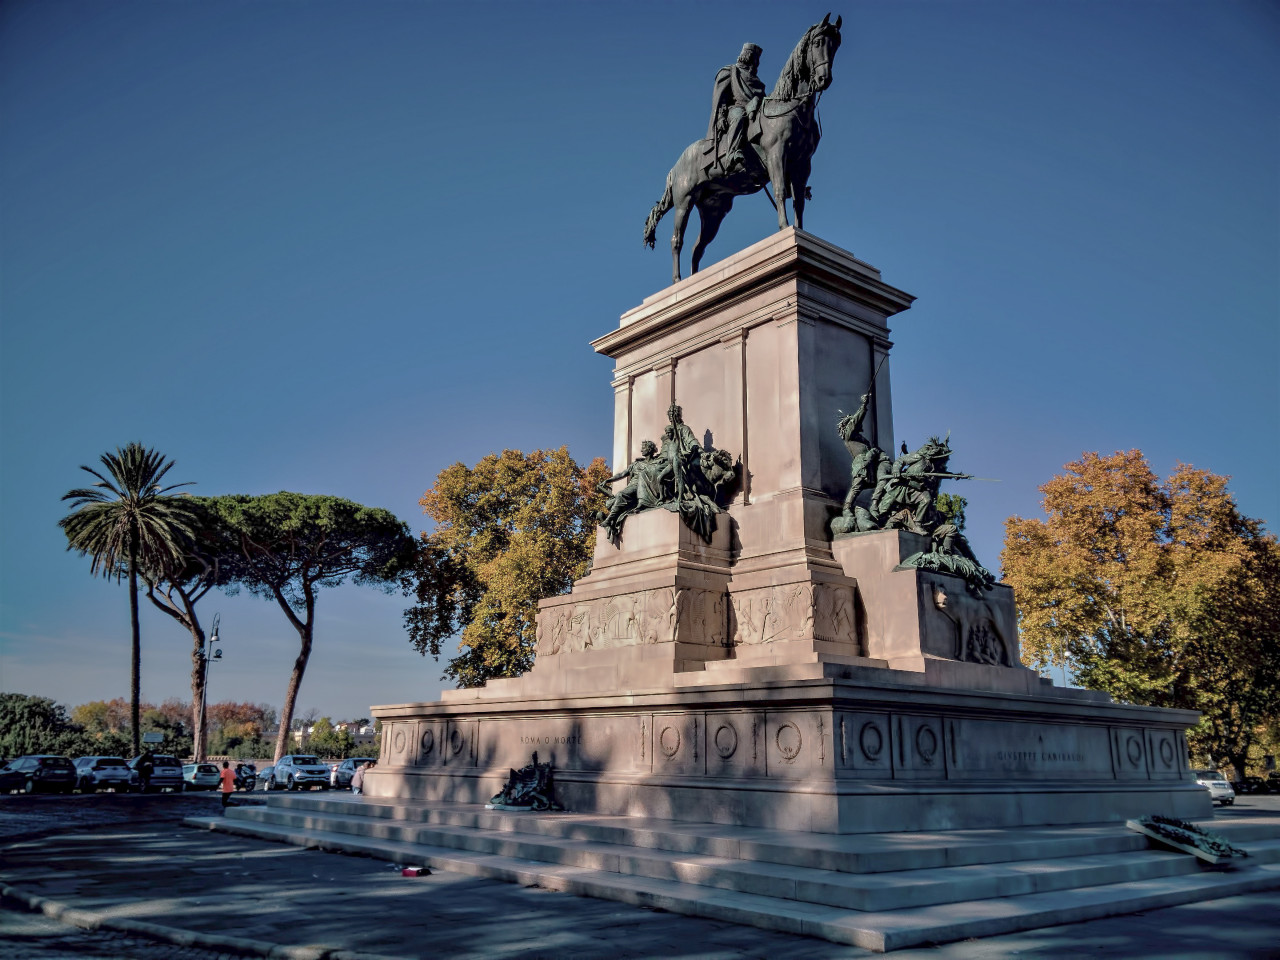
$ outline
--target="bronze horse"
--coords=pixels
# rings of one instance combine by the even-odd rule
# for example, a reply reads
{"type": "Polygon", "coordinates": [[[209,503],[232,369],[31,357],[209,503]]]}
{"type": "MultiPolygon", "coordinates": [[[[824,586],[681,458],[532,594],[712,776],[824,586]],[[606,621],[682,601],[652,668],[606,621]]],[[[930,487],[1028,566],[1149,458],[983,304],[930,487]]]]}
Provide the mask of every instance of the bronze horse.
{"type": "Polygon", "coordinates": [[[830,24],[828,16],[806,31],[790,55],[774,87],[750,123],[747,137],[752,148],[743,167],[725,173],[708,173],[708,140],[698,140],[686,148],[668,175],[664,194],[651,210],[645,226],[644,243],[653,249],[658,221],[670,210],[675,209],[672,240],[673,281],[681,280],[680,259],[686,225],[692,206],[698,209],[701,229],[691,257],[691,272],[697,272],[703,252],[715,237],[736,196],[754,194],[771,182],[780,231],[788,226],[784,200],[791,199],[797,228],[803,229],[803,213],[808,194],[807,182],[811,171],[811,160],[822,134],[816,111],[819,95],[832,83],[831,65],[841,41],[841,18],[830,24]]]}

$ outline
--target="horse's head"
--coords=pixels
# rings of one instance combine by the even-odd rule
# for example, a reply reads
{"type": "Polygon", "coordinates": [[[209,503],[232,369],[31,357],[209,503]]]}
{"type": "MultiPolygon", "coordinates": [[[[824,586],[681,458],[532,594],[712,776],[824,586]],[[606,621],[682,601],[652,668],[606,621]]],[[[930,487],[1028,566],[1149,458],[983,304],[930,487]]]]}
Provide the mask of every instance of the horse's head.
{"type": "Polygon", "coordinates": [[[804,62],[810,85],[817,90],[825,90],[830,86],[832,78],[832,62],[841,42],[840,28],[843,18],[838,16],[834,24],[829,21],[829,13],[820,23],[810,28],[803,41],[804,51],[804,62]]]}

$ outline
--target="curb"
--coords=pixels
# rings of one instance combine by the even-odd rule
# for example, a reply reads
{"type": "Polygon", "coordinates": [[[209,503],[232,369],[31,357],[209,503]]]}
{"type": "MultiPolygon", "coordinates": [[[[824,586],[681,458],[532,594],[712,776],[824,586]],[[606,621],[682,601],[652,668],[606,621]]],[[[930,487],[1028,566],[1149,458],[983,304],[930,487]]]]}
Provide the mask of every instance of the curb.
{"type": "Polygon", "coordinates": [[[179,946],[282,960],[405,960],[396,957],[352,951],[324,945],[290,946],[268,943],[235,936],[197,932],[130,918],[112,917],[102,913],[72,907],[65,903],[25,892],[0,881],[0,900],[17,903],[29,911],[40,913],[53,920],[88,931],[105,930],[166,942],[179,946]]]}

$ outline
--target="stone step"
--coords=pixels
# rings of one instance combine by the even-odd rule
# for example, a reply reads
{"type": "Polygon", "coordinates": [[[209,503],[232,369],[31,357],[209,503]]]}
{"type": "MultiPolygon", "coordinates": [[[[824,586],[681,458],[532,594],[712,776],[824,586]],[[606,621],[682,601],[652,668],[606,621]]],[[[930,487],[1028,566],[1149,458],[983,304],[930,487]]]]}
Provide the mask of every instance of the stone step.
{"type": "Polygon", "coordinates": [[[548,863],[338,832],[264,823],[239,817],[188,817],[186,824],[322,849],[363,854],[402,863],[409,863],[665,910],[812,936],[882,952],[923,943],[983,936],[1222,897],[1280,885],[1280,865],[1253,865],[1235,872],[1196,872],[1187,874],[990,899],[924,906],[890,911],[862,911],[703,886],[674,880],[618,874],[579,866],[548,863]]]}
{"type": "MultiPolygon", "coordinates": [[[[999,864],[978,864],[885,873],[855,874],[703,854],[689,854],[589,840],[539,837],[477,829],[304,812],[285,809],[241,808],[227,811],[229,817],[293,828],[318,830],[572,866],[613,873],[670,880],[752,894],[862,910],[889,910],[959,901],[1001,897],[1121,881],[1171,876],[1198,870],[1197,862],[1183,854],[1145,849],[1119,854],[1077,856],[999,864]]],[[[1266,859],[1280,859],[1280,840],[1266,854],[1266,859]]]]}
{"type": "MultiPolygon", "coordinates": [[[[1146,850],[1148,841],[1119,824],[1090,824],[1061,827],[1004,828],[934,832],[837,835],[615,816],[487,811],[482,805],[333,796],[271,796],[272,807],[400,820],[618,844],[649,849],[732,858],[852,873],[881,873],[971,864],[1035,860],[1146,850]]],[[[1254,832],[1240,833],[1246,821],[1208,824],[1235,842],[1280,836],[1280,816],[1249,825],[1254,832]]]]}

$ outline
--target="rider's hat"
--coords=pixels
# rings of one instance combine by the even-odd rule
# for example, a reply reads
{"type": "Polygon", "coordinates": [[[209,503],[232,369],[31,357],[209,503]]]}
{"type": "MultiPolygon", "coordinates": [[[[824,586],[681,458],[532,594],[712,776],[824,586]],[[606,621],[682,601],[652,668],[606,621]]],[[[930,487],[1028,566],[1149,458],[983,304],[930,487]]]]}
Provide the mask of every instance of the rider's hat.
{"type": "Polygon", "coordinates": [[[739,56],[739,59],[744,59],[753,56],[760,56],[763,52],[761,47],[752,43],[745,43],[739,56]]]}

